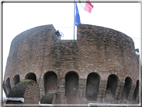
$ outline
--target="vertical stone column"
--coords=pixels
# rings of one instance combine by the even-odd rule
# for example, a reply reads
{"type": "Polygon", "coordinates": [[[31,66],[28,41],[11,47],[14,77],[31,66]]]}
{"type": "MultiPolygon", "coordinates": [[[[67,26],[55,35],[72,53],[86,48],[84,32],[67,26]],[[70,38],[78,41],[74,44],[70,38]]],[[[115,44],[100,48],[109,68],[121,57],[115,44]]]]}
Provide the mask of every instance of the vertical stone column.
{"type": "Polygon", "coordinates": [[[98,93],[97,102],[104,102],[102,100],[104,99],[107,85],[107,81],[105,80],[100,80],[99,89],[98,93]]]}
{"type": "Polygon", "coordinates": [[[42,78],[41,81],[40,79],[37,83],[39,87],[40,91],[40,99],[45,95],[44,88],[44,82],[42,78]]]}
{"type": "Polygon", "coordinates": [[[132,100],[133,98],[133,96],[136,86],[137,85],[131,84],[131,88],[130,92],[128,96],[128,100],[132,100]]]}
{"type": "Polygon", "coordinates": [[[121,98],[122,90],[123,92],[124,82],[118,81],[117,87],[115,93],[115,99],[120,99],[121,98]]]}
{"type": "Polygon", "coordinates": [[[58,96],[61,104],[66,104],[65,90],[65,79],[63,78],[61,78],[58,85],[58,96]]]}
{"type": "Polygon", "coordinates": [[[86,96],[86,84],[87,80],[85,79],[79,79],[79,83],[78,92],[78,98],[85,98],[86,96]]]}

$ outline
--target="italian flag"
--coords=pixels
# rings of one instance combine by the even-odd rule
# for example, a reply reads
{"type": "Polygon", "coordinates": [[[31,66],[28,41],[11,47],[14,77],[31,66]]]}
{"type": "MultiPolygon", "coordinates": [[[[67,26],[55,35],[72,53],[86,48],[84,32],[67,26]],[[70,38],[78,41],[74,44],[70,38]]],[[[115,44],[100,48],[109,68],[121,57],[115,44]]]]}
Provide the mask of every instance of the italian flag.
{"type": "Polygon", "coordinates": [[[79,0],[79,2],[85,11],[89,12],[90,14],[93,8],[93,5],[91,4],[89,0],[86,0],[84,4],[84,1],[79,0]],[[82,4],[82,2],[83,2],[83,3],[82,4]]]}

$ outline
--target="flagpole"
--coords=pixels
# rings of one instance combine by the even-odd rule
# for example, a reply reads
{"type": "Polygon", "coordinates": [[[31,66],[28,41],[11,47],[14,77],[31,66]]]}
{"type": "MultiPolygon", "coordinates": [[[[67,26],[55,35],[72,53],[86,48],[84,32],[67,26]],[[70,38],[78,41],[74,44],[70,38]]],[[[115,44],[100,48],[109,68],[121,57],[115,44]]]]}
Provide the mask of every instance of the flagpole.
{"type": "Polygon", "coordinates": [[[75,39],[75,0],[74,1],[74,23],[73,36],[74,41],[75,39]]]}

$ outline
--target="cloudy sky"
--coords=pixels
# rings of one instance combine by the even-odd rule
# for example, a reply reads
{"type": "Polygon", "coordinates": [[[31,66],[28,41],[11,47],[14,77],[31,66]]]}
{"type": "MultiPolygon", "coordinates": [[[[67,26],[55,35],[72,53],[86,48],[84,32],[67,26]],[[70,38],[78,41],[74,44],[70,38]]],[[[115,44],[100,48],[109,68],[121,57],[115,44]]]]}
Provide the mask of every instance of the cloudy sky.
{"type": "MultiPolygon", "coordinates": [[[[74,29],[74,4],[72,3],[3,3],[3,75],[4,73],[7,59],[9,52],[11,42],[14,37],[20,33],[28,29],[38,26],[52,24],[55,28],[56,29],[60,31],[65,35],[62,39],[73,39],[74,29]]],[[[140,25],[141,27],[140,3],[97,3],[91,2],[94,7],[91,13],[91,14],[83,10],[83,9],[78,3],[79,15],[80,13],[81,23],[84,24],[88,24],[101,26],[111,28],[119,31],[124,33],[129,36],[133,39],[135,44],[135,48],[140,48],[141,38],[141,34],[140,25]]]]}

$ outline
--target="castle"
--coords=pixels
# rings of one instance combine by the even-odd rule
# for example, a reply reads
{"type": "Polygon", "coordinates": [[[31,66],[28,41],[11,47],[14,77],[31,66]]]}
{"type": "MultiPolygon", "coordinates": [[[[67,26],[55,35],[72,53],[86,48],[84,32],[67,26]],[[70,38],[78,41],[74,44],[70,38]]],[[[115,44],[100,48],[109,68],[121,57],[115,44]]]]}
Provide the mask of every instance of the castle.
{"type": "MultiPolygon", "coordinates": [[[[139,104],[139,61],[135,52],[134,43],[132,39],[128,36],[118,31],[108,28],[97,26],[92,25],[78,24],[77,31],[77,40],[59,40],[56,34],[56,30],[52,25],[48,25],[36,27],[23,32],[15,37],[12,41],[8,58],[6,68],[3,86],[7,97],[20,97],[24,98],[23,104],[38,104],[39,102],[43,104],[86,104],[90,103],[125,104],[139,104]]],[[[17,104],[22,102],[15,102],[7,101],[7,105],[12,103],[17,104]]]]}

